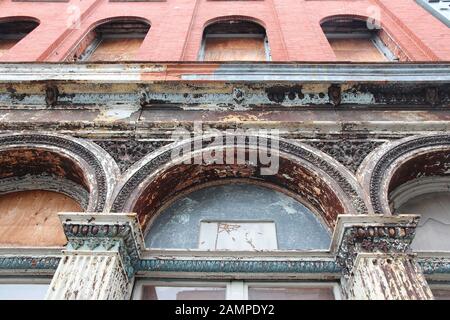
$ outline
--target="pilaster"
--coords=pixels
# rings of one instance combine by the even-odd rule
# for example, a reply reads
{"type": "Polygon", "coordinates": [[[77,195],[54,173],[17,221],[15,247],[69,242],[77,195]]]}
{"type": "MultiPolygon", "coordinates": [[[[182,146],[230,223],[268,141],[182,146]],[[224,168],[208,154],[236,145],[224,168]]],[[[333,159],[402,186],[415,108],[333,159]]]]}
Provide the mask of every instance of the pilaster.
{"type": "Polygon", "coordinates": [[[333,237],[332,250],[336,256],[336,260],[343,270],[342,284],[343,296],[349,299],[366,300],[422,300],[433,299],[433,296],[421,269],[416,260],[416,256],[410,251],[410,245],[414,237],[419,216],[411,215],[383,216],[379,215],[340,215],[333,237]]]}
{"type": "Polygon", "coordinates": [[[140,259],[140,253],[144,247],[142,234],[135,214],[64,213],[60,216],[68,242],[67,246],[47,293],[47,299],[66,300],[121,300],[130,298],[135,269],[140,259]]]}

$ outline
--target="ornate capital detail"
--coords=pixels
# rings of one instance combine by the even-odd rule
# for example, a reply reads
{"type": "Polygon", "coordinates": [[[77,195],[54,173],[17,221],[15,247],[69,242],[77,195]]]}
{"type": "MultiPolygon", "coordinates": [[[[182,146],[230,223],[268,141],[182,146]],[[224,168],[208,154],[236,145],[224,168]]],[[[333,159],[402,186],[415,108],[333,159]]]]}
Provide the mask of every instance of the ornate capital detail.
{"type": "Polygon", "coordinates": [[[346,277],[351,274],[356,258],[359,253],[379,253],[391,254],[406,253],[410,250],[410,245],[415,235],[415,230],[420,216],[414,215],[382,216],[376,216],[362,215],[358,216],[350,215],[339,215],[333,238],[332,247],[332,251],[335,255],[337,264],[342,267],[343,272],[346,277]]]}
{"type": "Polygon", "coordinates": [[[123,267],[129,278],[132,277],[140,260],[141,252],[144,248],[144,242],[141,230],[135,214],[118,214],[64,213],[59,215],[62,222],[65,234],[68,240],[67,251],[84,251],[117,251],[120,255],[123,267]]]}

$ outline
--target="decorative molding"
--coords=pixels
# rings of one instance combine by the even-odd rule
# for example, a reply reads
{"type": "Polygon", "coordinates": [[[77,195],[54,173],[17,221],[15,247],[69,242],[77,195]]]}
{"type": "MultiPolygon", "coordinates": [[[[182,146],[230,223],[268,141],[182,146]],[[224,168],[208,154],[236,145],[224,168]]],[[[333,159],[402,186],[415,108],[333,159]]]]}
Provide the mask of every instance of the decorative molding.
{"type": "Polygon", "coordinates": [[[403,253],[408,253],[410,246],[415,235],[415,230],[420,216],[414,215],[380,216],[369,215],[363,216],[339,215],[331,247],[336,256],[336,261],[342,268],[345,277],[350,277],[356,259],[359,253],[375,253],[379,252],[388,254],[403,253]]]}
{"type": "Polygon", "coordinates": [[[160,140],[154,141],[126,140],[94,140],[93,142],[100,146],[110,154],[114,159],[118,165],[122,172],[126,171],[129,167],[142,158],[148,154],[165,145],[172,143],[172,141],[164,141],[160,140]]]}
{"type": "Polygon", "coordinates": [[[352,184],[342,171],[324,158],[297,144],[279,140],[279,146],[280,150],[292,154],[311,163],[331,176],[339,185],[351,201],[356,213],[361,214],[366,214],[368,211],[367,207],[356,185],[352,184]]]}
{"type": "Polygon", "coordinates": [[[336,273],[340,272],[340,267],[333,261],[316,260],[304,261],[286,261],[254,260],[250,261],[240,260],[206,260],[188,259],[184,260],[154,259],[148,259],[146,260],[141,260],[139,264],[138,271],[151,272],[188,272],[211,273],[336,273]]]}
{"type": "Polygon", "coordinates": [[[129,278],[133,276],[140,259],[141,252],[144,248],[144,242],[141,230],[135,214],[103,214],[81,213],[60,213],[60,217],[65,234],[68,240],[67,251],[117,251],[120,255],[123,267],[129,278]]]}
{"type": "Polygon", "coordinates": [[[419,137],[404,142],[397,145],[383,153],[380,159],[376,163],[372,171],[369,184],[370,196],[371,202],[375,213],[382,214],[386,214],[383,210],[383,204],[382,206],[384,192],[382,192],[382,185],[390,166],[400,157],[418,149],[426,147],[426,148],[442,146],[450,147],[450,135],[435,135],[431,136],[419,137]]]}
{"type": "Polygon", "coordinates": [[[301,141],[312,146],[326,153],[341,163],[354,173],[356,173],[360,164],[362,163],[366,156],[379,146],[385,142],[379,141],[361,140],[341,139],[330,141],[331,140],[301,141]]]}
{"type": "Polygon", "coordinates": [[[9,146],[13,147],[31,147],[50,146],[60,148],[71,152],[77,155],[85,161],[86,161],[95,177],[97,193],[95,206],[91,210],[98,212],[101,212],[105,207],[107,196],[107,178],[102,164],[96,155],[90,150],[81,144],[77,142],[75,138],[69,137],[64,137],[56,135],[52,135],[20,133],[21,134],[1,135],[0,138],[0,146],[1,148],[9,146]]]}
{"type": "Polygon", "coordinates": [[[421,267],[423,271],[423,273],[428,275],[439,274],[443,274],[450,275],[450,258],[448,257],[434,257],[432,258],[420,258],[418,259],[418,263],[421,267]]]}
{"type": "MultiPolygon", "coordinates": [[[[357,213],[363,214],[368,212],[367,206],[361,196],[360,192],[356,183],[352,183],[350,175],[346,175],[343,170],[335,165],[330,163],[330,160],[316,154],[311,150],[303,145],[280,139],[278,145],[280,152],[284,152],[304,160],[323,171],[336,181],[345,193],[357,213]]],[[[130,178],[126,181],[117,194],[112,206],[112,212],[120,212],[124,211],[126,202],[132,193],[136,190],[137,186],[141,183],[156,170],[171,161],[172,153],[173,148],[180,147],[177,143],[170,148],[166,148],[149,160],[141,165],[141,167],[133,173],[130,178]]],[[[245,145],[241,146],[246,148],[250,146],[250,140],[245,137],[241,137],[235,141],[245,141],[245,145]]],[[[182,144],[193,144],[195,140],[190,140],[182,141],[182,144]]],[[[204,142],[203,148],[206,148],[209,142],[204,142]]],[[[234,147],[240,147],[238,144],[234,147]]]]}
{"type": "Polygon", "coordinates": [[[0,255],[0,271],[5,270],[56,270],[60,261],[61,257],[59,256],[48,255],[42,256],[33,256],[11,255],[0,255]]]}

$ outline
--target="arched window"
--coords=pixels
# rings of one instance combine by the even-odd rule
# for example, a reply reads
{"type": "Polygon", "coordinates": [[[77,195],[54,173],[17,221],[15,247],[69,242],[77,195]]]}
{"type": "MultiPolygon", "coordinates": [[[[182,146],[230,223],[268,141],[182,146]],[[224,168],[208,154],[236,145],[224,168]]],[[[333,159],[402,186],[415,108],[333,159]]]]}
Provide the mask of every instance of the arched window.
{"type": "Polygon", "coordinates": [[[150,26],[147,22],[132,18],[128,19],[119,19],[101,24],[87,34],[72,52],[67,60],[76,61],[126,61],[133,60],[149,30],[150,26]]]}
{"type": "Polygon", "coordinates": [[[250,21],[240,20],[226,20],[211,24],[205,28],[203,35],[202,47],[199,54],[199,61],[270,61],[270,52],[267,38],[265,28],[258,24],[250,21]]]}
{"type": "Polygon", "coordinates": [[[381,28],[375,24],[373,24],[366,20],[349,17],[334,17],[323,22],[321,26],[336,56],[338,61],[367,62],[372,62],[395,61],[399,59],[395,56],[382,40],[380,36],[381,28]]]}
{"type": "Polygon", "coordinates": [[[4,54],[21,40],[32,31],[39,25],[36,21],[30,20],[19,20],[0,22],[0,57],[4,54]]]}
{"type": "Polygon", "coordinates": [[[208,187],[193,192],[176,200],[161,212],[152,222],[146,238],[146,246],[152,248],[161,248],[215,250],[252,251],[267,250],[300,250],[329,249],[330,235],[328,229],[321,223],[320,218],[299,201],[283,193],[258,185],[238,183],[208,187]]]}

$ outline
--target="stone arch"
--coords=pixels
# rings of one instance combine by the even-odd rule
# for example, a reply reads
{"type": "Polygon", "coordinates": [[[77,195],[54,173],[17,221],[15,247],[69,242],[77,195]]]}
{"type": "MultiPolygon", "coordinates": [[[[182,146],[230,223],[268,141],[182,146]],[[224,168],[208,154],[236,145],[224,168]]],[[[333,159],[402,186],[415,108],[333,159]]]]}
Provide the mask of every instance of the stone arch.
{"type": "Polygon", "coordinates": [[[75,138],[57,134],[24,133],[26,134],[8,134],[0,135],[0,162],[3,168],[0,181],[0,193],[4,194],[17,191],[28,190],[43,190],[60,192],[69,196],[78,201],[85,211],[102,212],[106,207],[110,199],[113,187],[119,174],[119,170],[116,164],[109,154],[93,143],[75,138]]]}
{"type": "MultiPolygon", "coordinates": [[[[259,171],[263,165],[258,161],[254,163],[236,164],[235,160],[233,164],[218,164],[214,163],[201,165],[183,163],[215,148],[204,144],[200,149],[175,159],[171,158],[172,152],[178,148],[190,147],[196,144],[197,138],[190,140],[183,140],[166,146],[153,153],[148,155],[136,163],[125,172],[116,190],[111,212],[136,212],[144,229],[151,218],[164,204],[177,194],[196,186],[219,180],[234,179],[252,179],[272,184],[296,194],[307,202],[316,212],[320,212],[324,221],[332,228],[339,214],[362,214],[367,213],[367,207],[364,201],[364,197],[354,176],[341,164],[321,151],[301,143],[294,142],[284,139],[276,139],[279,147],[275,154],[279,157],[279,171],[273,175],[261,175],[259,171]]],[[[250,150],[256,150],[258,146],[247,139],[245,143],[237,143],[233,146],[222,146],[221,150],[224,154],[231,153],[236,160],[236,152],[245,152],[246,160],[250,150]]]]}
{"type": "Polygon", "coordinates": [[[419,178],[448,176],[450,172],[450,135],[423,135],[421,136],[413,136],[382,145],[375,150],[364,160],[359,169],[357,175],[358,179],[369,196],[369,200],[374,212],[378,214],[391,215],[389,194],[398,187],[419,178]]]}

